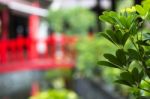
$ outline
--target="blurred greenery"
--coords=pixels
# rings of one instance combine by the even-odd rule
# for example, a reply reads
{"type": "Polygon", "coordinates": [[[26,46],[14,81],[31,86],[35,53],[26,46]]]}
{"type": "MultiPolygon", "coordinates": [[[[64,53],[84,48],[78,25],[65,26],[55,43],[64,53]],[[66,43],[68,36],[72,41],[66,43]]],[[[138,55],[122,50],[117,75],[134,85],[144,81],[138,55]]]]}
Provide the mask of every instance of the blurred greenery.
{"type": "Polygon", "coordinates": [[[123,96],[128,96],[129,93],[128,92],[129,88],[125,86],[122,86],[118,84],[114,84],[114,82],[117,78],[120,73],[120,70],[115,68],[108,68],[100,67],[97,65],[97,61],[99,60],[103,60],[104,59],[103,54],[105,52],[114,52],[116,48],[114,47],[113,47],[112,43],[111,43],[107,40],[103,38],[97,38],[96,36],[92,37],[80,37],[80,39],[77,44],[77,49],[78,53],[76,66],[77,72],[76,70],[76,75],[79,75],[77,76],[83,78],[87,78],[91,80],[95,80],[93,79],[96,78],[100,80],[101,81],[105,81],[103,82],[107,87],[107,88],[111,90],[111,91],[115,91],[122,95],[123,96]]]}
{"type": "Polygon", "coordinates": [[[45,78],[49,80],[52,80],[56,78],[65,77],[69,77],[73,74],[72,73],[70,69],[54,69],[47,71],[45,74],[45,78]]]}
{"type": "Polygon", "coordinates": [[[50,28],[55,32],[63,33],[61,32],[63,32],[67,34],[77,34],[81,35],[86,34],[89,32],[89,29],[96,30],[96,16],[93,12],[88,9],[82,8],[78,8],[79,7],[70,9],[65,10],[61,9],[55,11],[51,10],[50,9],[48,15],[46,19],[48,21],[50,28]]]}
{"type": "Polygon", "coordinates": [[[96,16],[93,12],[88,9],[82,8],[73,8],[75,9],[71,9],[67,11],[66,10],[65,17],[65,21],[67,25],[68,23],[68,28],[66,29],[66,33],[72,34],[75,33],[80,35],[81,34],[87,34],[89,31],[89,29],[93,29],[93,32],[96,28],[96,16]]]}
{"type": "Polygon", "coordinates": [[[117,8],[116,6],[117,10],[118,11],[122,10],[121,9],[130,7],[134,4],[134,0],[116,0],[118,1],[117,4],[117,8]]]}
{"type": "Polygon", "coordinates": [[[41,90],[37,95],[29,97],[31,98],[29,99],[79,99],[79,97],[75,92],[68,89],[66,89],[66,81],[65,83],[66,78],[70,77],[71,75],[71,71],[68,69],[53,69],[55,70],[50,70],[45,73],[45,79],[48,81],[46,82],[51,84],[51,87],[50,85],[48,89],[50,90],[43,90],[45,91],[41,90]]]}
{"type": "Polygon", "coordinates": [[[32,99],[79,99],[77,95],[77,94],[72,91],[64,89],[59,90],[57,89],[50,89],[50,90],[42,92],[35,96],[29,98],[32,99]]]}
{"type": "Polygon", "coordinates": [[[97,61],[103,59],[104,59],[103,56],[103,52],[113,52],[115,49],[109,45],[113,45],[111,43],[106,40],[102,38],[98,39],[100,38],[92,37],[81,37],[77,44],[77,51],[78,53],[76,66],[77,70],[77,74],[78,73],[82,76],[91,78],[96,76],[98,75],[102,75],[106,77],[105,80],[113,82],[112,78],[110,77],[113,77],[109,75],[118,74],[117,70],[115,68],[114,70],[107,68],[108,69],[103,68],[101,71],[98,65],[97,67],[97,61]]]}
{"type": "Polygon", "coordinates": [[[63,30],[64,20],[64,15],[63,10],[56,10],[58,11],[49,10],[49,11],[48,15],[46,19],[48,22],[50,29],[51,29],[55,32],[59,32],[60,34],[63,30]]]}

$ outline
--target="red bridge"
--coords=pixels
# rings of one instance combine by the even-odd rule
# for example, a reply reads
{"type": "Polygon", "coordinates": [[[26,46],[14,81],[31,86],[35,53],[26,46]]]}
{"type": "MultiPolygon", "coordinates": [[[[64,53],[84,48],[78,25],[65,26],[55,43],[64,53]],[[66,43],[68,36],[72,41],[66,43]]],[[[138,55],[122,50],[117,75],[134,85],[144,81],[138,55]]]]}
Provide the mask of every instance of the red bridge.
{"type": "Polygon", "coordinates": [[[69,46],[71,46],[77,40],[72,37],[63,37],[59,42],[56,41],[55,36],[51,36],[44,42],[46,45],[45,53],[40,54],[35,50],[37,45],[40,42],[27,38],[19,37],[15,39],[4,39],[0,40],[0,47],[1,45],[0,52],[0,73],[4,73],[8,72],[24,70],[44,70],[56,68],[72,68],[75,64],[75,52],[70,50],[69,51],[69,46]],[[59,49],[58,48],[57,43],[59,43],[59,45],[61,45],[59,49]]]}
{"type": "MultiPolygon", "coordinates": [[[[72,68],[75,64],[75,52],[74,48],[73,48],[76,41],[76,37],[72,37],[61,34],[58,35],[54,33],[46,36],[43,40],[38,34],[39,33],[39,29],[41,26],[42,21],[40,20],[44,17],[43,16],[37,15],[35,15],[40,13],[33,13],[33,15],[30,11],[20,12],[23,10],[20,10],[9,8],[8,4],[11,2],[2,2],[3,0],[1,2],[0,0],[0,5],[5,5],[0,11],[0,63],[0,73],[4,73],[11,72],[26,70],[44,70],[56,68],[72,68]],[[40,38],[35,37],[38,35],[39,37],[40,38]]],[[[35,2],[34,2],[29,5],[20,2],[16,4],[21,4],[21,5],[33,7],[36,11],[38,11],[42,8],[39,7],[39,3],[35,2]]],[[[41,29],[42,33],[39,35],[42,35],[43,31],[41,29]]],[[[16,7],[17,5],[13,6],[16,7]]]]}

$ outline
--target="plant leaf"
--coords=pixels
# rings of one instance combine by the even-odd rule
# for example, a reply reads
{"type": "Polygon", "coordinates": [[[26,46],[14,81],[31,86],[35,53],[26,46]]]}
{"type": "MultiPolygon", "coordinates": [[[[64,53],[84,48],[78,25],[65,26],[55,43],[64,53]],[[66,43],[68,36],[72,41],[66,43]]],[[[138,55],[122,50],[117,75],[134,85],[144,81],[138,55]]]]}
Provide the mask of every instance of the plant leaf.
{"type": "Polygon", "coordinates": [[[116,56],[118,60],[119,61],[120,61],[122,65],[126,65],[126,61],[127,61],[126,57],[126,53],[122,50],[124,49],[118,49],[116,52],[116,56]]]}
{"type": "Polygon", "coordinates": [[[126,33],[123,35],[122,42],[123,47],[126,43],[126,42],[128,39],[130,35],[129,33],[126,33]]]}
{"type": "Polygon", "coordinates": [[[104,56],[107,60],[108,58],[108,62],[109,61],[112,63],[120,66],[121,64],[114,55],[110,54],[104,54],[104,56]]]}
{"type": "Polygon", "coordinates": [[[114,31],[110,30],[107,30],[106,32],[111,38],[116,44],[118,41],[115,35],[114,31]]]}
{"type": "MultiPolygon", "coordinates": [[[[138,40],[136,43],[140,45],[146,46],[150,46],[150,44],[147,43],[147,40],[138,40]]],[[[148,40],[149,40],[149,39],[148,38],[148,40]]]]}
{"type": "Polygon", "coordinates": [[[108,34],[102,33],[101,34],[102,36],[112,43],[116,45],[116,44],[108,34]]]}
{"type": "Polygon", "coordinates": [[[144,76],[144,71],[142,69],[141,72],[139,74],[139,80],[141,81],[144,76]]]}
{"type": "Polygon", "coordinates": [[[129,72],[122,72],[120,75],[120,79],[125,81],[131,84],[132,85],[136,84],[134,82],[134,80],[132,74],[129,72]]]}
{"type": "Polygon", "coordinates": [[[142,6],[138,5],[136,5],[135,8],[140,15],[145,16],[146,15],[146,11],[144,10],[142,6]]]}
{"type": "Polygon", "coordinates": [[[139,60],[139,54],[136,50],[132,49],[128,49],[128,54],[130,59],[133,60],[139,60]]]}
{"type": "Polygon", "coordinates": [[[120,67],[112,63],[105,61],[98,61],[98,64],[104,66],[116,68],[118,68],[120,67]]]}
{"type": "Polygon", "coordinates": [[[117,38],[117,44],[122,45],[123,45],[122,42],[122,40],[123,36],[121,31],[119,30],[117,31],[116,31],[115,35],[114,33],[116,40],[117,38]]]}
{"type": "Polygon", "coordinates": [[[132,71],[132,75],[134,80],[138,83],[142,80],[140,80],[140,75],[137,68],[134,68],[132,71]]]}
{"type": "Polygon", "coordinates": [[[128,82],[124,80],[117,80],[114,82],[125,85],[132,87],[132,85],[128,82]]]}

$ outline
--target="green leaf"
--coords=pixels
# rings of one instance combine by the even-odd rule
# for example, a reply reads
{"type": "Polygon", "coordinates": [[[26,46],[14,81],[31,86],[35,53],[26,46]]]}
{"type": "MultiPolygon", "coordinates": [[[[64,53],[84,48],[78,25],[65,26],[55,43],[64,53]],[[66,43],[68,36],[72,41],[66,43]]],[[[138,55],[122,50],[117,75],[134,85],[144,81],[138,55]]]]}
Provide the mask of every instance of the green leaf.
{"type": "Polygon", "coordinates": [[[145,16],[146,14],[146,12],[141,5],[136,5],[135,8],[140,15],[145,16]]]}
{"type": "Polygon", "coordinates": [[[150,7],[149,3],[150,5],[150,1],[149,0],[145,0],[142,2],[143,8],[147,11],[149,11],[150,7]]]}
{"type": "Polygon", "coordinates": [[[118,13],[113,11],[110,11],[109,14],[111,17],[118,17],[118,13]]]}
{"type": "Polygon", "coordinates": [[[136,50],[132,49],[128,49],[128,54],[130,59],[133,60],[139,60],[140,58],[139,59],[139,54],[136,50]]]}
{"type": "Polygon", "coordinates": [[[131,14],[129,14],[127,18],[127,27],[129,30],[133,28],[131,27],[134,27],[134,23],[135,23],[138,17],[139,16],[135,13],[131,14]]]}
{"type": "Polygon", "coordinates": [[[129,29],[129,30],[130,35],[134,35],[133,36],[137,34],[138,32],[138,27],[137,29],[138,23],[137,22],[133,22],[132,24],[131,22],[131,25],[129,29]]]}
{"type": "Polygon", "coordinates": [[[115,19],[115,24],[118,24],[120,27],[125,28],[124,26],[120,21],[118,17],[111,17],[114,21],[115,19]]]}
{"type": "Polygon", "coordinates": [[[114,55],[110,54],[104,54],[104,56],[107,60],[108,58],[108,62],[109,61],[112,63],[120,66],[121,64],[120,63],[114,55]]]}
{"type": "Polygon", "coordinates": [[[142,69],[141,72],[139,74],[139,80],[141,81],[144,76],[144,71],[142,69]]]}
{"type": "Polygon", "coordinates": [[[122,45],[122,37],[123,39],[122,33],[119,29],[118,32],[117,30],[115,34],[114,34],[117,41],[117,44],[122,45]]]}
{"type": "Polygon", "coordinates": [[[112,43],[116,45],[116,44],[113,40],[108,34],[102,33],[101,34],[102,36],[112,43]]]}
{"type": "Polygon", "coordinates": [[[147,43],[147,40],[138,40],[136,43],[140,45],[146,46],[150,46],[150,44],[147,43]]]}
{"type": "Polygon", "coordinates": [[[139,52],[143,57],[144,55],[145,51],[144,53],[144,48],[141,46],[139,46],[139,52]]]}
{"type": "Polygon", "coordinates": [[[111,38],[115,43],[117,43],[117,39],[114,32],[111,30],[107,30],[106,32],[111,38]]]}
{"type": "Polygon", "coordinates": [[[133,80],[132,78],[132,76],[130,72],[122,72],[120,75],[121,79],[126,80],[130,80],[128,81],[133,80]]]}
{"type": "Polygon", "coordinates": [[[119,60],[122,65],[126,65],[126,60],[127,62],[126,55],[126,54],[123,49],[118,49],[116,52],[116,56],[118,60],[118,62],[119,60]]]}
{"type": "Polygon", "coordinates": [[[102,15],[99,16],[99,19],[105,22],[107,22],[111,24],[116,24],[116,19],[114,19],[118,17],[118,16],[116,12],[111,11],[107,12],[109,11],[104,11],[102,15]]]}
{"type": "Polygon", "coordinates": [[[133,85],[128,82],[124,80],[117,80],[114,82],[125,85],[132,87],[132,86],[133,85]]]}
{"type": "Polygon", "coordinates": [[[125,81],[129,83],[130,85],[134,85],[135,83],[135,82],[131,73],[129,72],[122,72],[120,75],[120,79],[125,81]]]}
{"type": "Polygon", "coordinates": [[[101,15],[100,17],[99,15],[99,19],[105,22],[107,22],[111,24],[113,24],[115,22],[109,18],[109,17],[105,15],[101,15]]]}
{"type": "Polygon", "coordinates": [[[119,19],[121,23],[123,26],[123,28],[127,28],[127,24],[126,17],[124,16],[120,16],[119,19]]]}
{"type": "Polygon", "coordinates": [[[143,40],[139,40],[138,39],[137,44],[145,46],[150,46],[150,42],[149,44],[150,38],[150,33],[145,33],[143,34],[144,38],[143,40]]]}
{"type": "Polygon", "coordinates": [[[125,34],[123,35],[122,42],[123,47],[126,43],[130,35],[129,33],[125,33],[125,34]]]}
{"type": "Polygon", "coordinates": [[[140,76],[140,75],[137,68],[134,68],[132,71],[132,75],[134,80],[138,83],[141,81],[140,76]]]}
{"type": "Polygon", "coordinates": [[[118,68],[120,67],[110,62],[104,61],[98,61],[98,64],[104,66],[116,68],[118,68]]]}
{"type": "Polygon", "coordinates": [[[138,69],[137,68],[133,68],[132,73],[134,76],[135,78],[138,74],[138,69]]]}

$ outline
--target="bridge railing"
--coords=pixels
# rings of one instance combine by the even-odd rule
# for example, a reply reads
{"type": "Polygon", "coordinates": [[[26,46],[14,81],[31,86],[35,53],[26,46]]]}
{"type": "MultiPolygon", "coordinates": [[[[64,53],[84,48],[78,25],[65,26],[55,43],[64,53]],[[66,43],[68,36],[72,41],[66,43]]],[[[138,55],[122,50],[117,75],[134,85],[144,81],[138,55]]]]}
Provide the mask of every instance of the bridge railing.
{"type": "Polygon", "coordinates": [[[75,49],[73,48],[69,48],[71,47],[75,44],[76,40],[76,38],[75,37],[63,36],[60,38],[59,39],[55,36],[49,36],[47,39],[43,40],[34,40],[30,38],[18,37],[14,39],[1,39],[0,42],[0,64],[10,63],[16,61],[25,61],[40,58],[54,58],[52,59],[58,58],[68,57],[74,59],[75,59],[75,49]]]}

